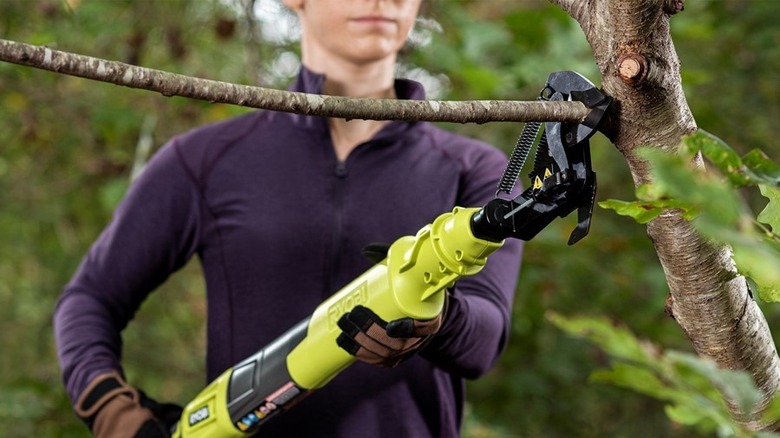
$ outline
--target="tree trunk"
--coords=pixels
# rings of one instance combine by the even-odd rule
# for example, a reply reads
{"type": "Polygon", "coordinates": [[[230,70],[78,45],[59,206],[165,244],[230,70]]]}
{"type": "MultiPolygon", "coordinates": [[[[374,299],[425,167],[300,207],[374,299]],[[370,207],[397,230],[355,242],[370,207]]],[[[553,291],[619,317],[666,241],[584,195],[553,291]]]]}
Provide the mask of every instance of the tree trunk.
{"type": "MultiPolygon", "coordinates": [[[[677,150],[684,135],[693,133],[697,128],[682,90],[679,61],[670,34],[670,18],[683,9],[684,0],[550,0],[566,11],[580,24],[591,46],[600,71],[604,90],[615,99],[607,134],[626,159],[636,185],[649,182],[652,178],[648,164],[635,155],[638,148],[648,146],[670,151],[677,150]]],[[[648,224],[648,234],[655,247],[666,276],[670,292],[666,309],[688,336],[698,354],[712,358],[722,367],[750,372],[764,397],[754,412],[740,413],[733,401],[727,400],[736,420],[754,430],[763,428],[758,415],[778,390],[780,383],[780,363],[769,328],[743,277],[738,274],[729,248],[706,241],[675,211],[667,211],[648,224]]],[[[698,168],[704,168],[699,157],[695,163],[698,168]]]]}

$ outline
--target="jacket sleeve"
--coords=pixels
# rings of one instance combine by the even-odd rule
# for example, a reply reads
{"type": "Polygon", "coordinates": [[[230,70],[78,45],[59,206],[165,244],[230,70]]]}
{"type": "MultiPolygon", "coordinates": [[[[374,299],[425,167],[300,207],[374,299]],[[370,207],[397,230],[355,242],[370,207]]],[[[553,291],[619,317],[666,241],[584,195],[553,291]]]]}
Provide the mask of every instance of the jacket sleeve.
{"type": "MultiPolygon", "coordinates": [[[[441,368],[460,376],[473,379],[487,372],[495,363],[507,344],[510,326],[512,306],[521,264],[522,240],[506,239],[504,246],[489,256],[485,267],[477,275],[460,279],[450,293],[448,310],[442,328],[421,354],[441,368]]],[[[462,187],[458,202],[462,206],[482,206],[495,195],[496,186],[506,164],[506,157],[497,150],[492,150],[470,161],[466,160],[462,187]]]]}
{"type": "Polygon", "coordinates": [[[112,220],[92,246],[69,283],[65,286],[55,308],[53,318],[56,346],[64,382],[71,400],[75,402],[81,392],[94,377],[104,372],[115,370],[121,372],[121,341],[120,332],[124,329],[148,294],[176,270],[183,266],[196,250],[199,231],[199,195],[193,180],[180,161],[174,144],[169,144],[156,154],[130,189],[114,213],[112,220]]]}

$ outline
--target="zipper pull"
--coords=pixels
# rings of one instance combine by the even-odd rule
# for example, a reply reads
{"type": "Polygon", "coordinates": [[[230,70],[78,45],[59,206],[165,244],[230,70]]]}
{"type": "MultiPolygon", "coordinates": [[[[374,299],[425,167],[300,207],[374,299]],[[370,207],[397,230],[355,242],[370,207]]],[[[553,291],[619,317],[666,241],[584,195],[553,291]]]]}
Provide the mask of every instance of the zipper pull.
{"type": "Polygon", "coordinates": [[[334,173],[336,177],[340,178],[344,178],[346,177],[348,173],[346,163],[342,161],[339,161],[336,166],[335,169],[334,173]]]}

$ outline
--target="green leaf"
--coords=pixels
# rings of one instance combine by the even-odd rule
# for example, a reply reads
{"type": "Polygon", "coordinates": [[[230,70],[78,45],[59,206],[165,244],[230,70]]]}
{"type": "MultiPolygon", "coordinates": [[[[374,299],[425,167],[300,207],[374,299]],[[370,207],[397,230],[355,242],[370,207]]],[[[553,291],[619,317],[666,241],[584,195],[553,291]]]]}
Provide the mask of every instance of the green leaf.
{"type": "Polygon", "coordinates": [[[637,223],[644,224],[650,221],[659,215],[664,210],[653,202],[637,201],[632,202],[610,199],[597,203],[602,208],[615,211],[618,215],[627,216],[633,218],[637,223]]]}
{"type": "Polygon", "coordinates": [[[621,215],[631,217],[641,224],[647,223],[656,217],[666,209],[676,209],[681,211],[684,219],[691,220],[698,215],[698,211],[693,205],[679,200],[666,197],[659,190],[657,186],[650,184],[643,184],[636,188],[636,196],[638,200],[630,202],[611,199],[597,203],[602,208],[612,210],[621,215]]]}
{"type": "Polygon", "coordinates": [[[695,133],[684,137],[683,141],[690,152],[701,151],[703,155],[709,159],[729,179],[731,183],[737,187],[741,187],[750,183],[752,179],[745,172],[742,161],[737,152],[719,138],[706,131],[700,129],[695,133]]]}
{"type": "Polygon", "coordinates": [[[762,151],[758,149],[753,150],[741,158],[734,150],[718,137],[701,129],[694,134],[684,137],[683,141],[689,152],[699,151],[723,173],[735,187],[759,184],[780,185],[780,167],[775,163],[762,151]]]}
{"type": "Polygon", "coordinates": [[[706,420],[707,420],[707,414],[694,406],[683,404],[679,404],[677,405],[665,405],[665,411],[668,417],[674,421],[681,424],[690,426],[699,424],[706,420]]]}
{"type": "Polygon", "coordinates": [[[754,149],[743,157],[743,163],[752,173],[757,183],[762,183],[774,186],[780,186],[780,167],[774,162],[762,151],[758,149],[754,149]]]}
{"type": "Polygon", "coordinates": [[[777,268],[780,264],[780,252],[775,245],[767,245],[758,240],[751,240],[743,237],[732,239],[733,257],[739,272],[743,275],[750,278],[756,283],[758,298],[765,302],[780,302],[780,272],[777,268]]]}
{"type": "Polygon", "coordinates": [[[763,184],[759,184],[759,189],[762,195],[770,200],[762,212],[757,216],[757,220],[760,222],[771,226],[774,233],[780,232],[780,190],[776,187],[763,184]]]}
{"type": "Polygon", "coordinates": [[[626,363],[614,363],[612,369],[608,370],[597,370],[591,374],[590,379],[593,382],[607,383],[635,391],[655,398],[661,400],[674,400],[674,396],[673,392],[664,381],[660,379],[657,373],[650,369],[644,366],[638,366],[626,363]]]}
{"type": "Polygon", "coordinates": [[[621,215],[631,217],[639,223],[644,224],[650,221],[667,209],[677,209],[683,211],[683,217],[689,220],[693,219],[696,215],[696,209],[692,206],[674,199],[665,199],[642,201],[636,201],[630,202],[610,199],[597,203],[601,208],[612,210],[621,215]]]}
{"type": "Polygon", "coordinates": [[[562,330],[570,334],[587,339],[599,346],[612,356],[618,358],[644,364],[654,364],[656,360],[651,354],[629,330],[621,327],[617,327],[605,318],[591,318],[587,317],[567,318],[554,312],[550,312],[547,317],[551,322],[562,330]]]}
{"type": "Polygon", "coordinates": [[[776,394],[762,414],[762,421],[777,421],[777,419],[780,419],[780,398],[776,394]]]}
{"type": "Polygon", "coordinates": [[[655,201],[664,198],[664,194],[660,191],[658,186],[651,184],[642,184],[637,187],[635,192],[638,200],[655,201]]]}
{"type": "MultiPolygon", "coordinates": [[[[711,359],[690,354],[671,351],[666,356],[675,364],[696,372],[704,377],[722,392],[729,400],[734,401],[742,412],[748,414],[752,412],[761,399],[761,394],[749,374],[745,372],[719,368],[715,362],[711,359]]],[[[714,400],[720,401],[718,394],[711,394],[714,400]]]]}
{"type": "Polygon", "coordinates": [[[691,170],[690,158],[653,149],[642,149],[639,154],[649,160],[653,168],[655,190],[667,198],[673,199],[684,204],[688,204],[701,211],[699,220],[710,227],[732,227],[739,222],[743,215],[742,203],[736,192],[727,184],[705,173],[691,170]]]}

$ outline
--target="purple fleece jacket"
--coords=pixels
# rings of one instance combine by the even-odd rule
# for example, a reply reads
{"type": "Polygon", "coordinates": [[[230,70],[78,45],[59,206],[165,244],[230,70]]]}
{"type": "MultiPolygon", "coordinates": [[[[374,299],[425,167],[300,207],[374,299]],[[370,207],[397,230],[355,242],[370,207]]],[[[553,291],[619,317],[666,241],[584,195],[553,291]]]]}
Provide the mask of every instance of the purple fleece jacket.
{"type": "MultiPolygon", "coordinates": [[[[258,110],[233,119],[205,126],[174,138],[157,153],[133,185],[60,297],[54,316],[57,349],[67,391],[74,401],[92,378],[108,370],[120,370],[121,333],[148,294],[196,254],[201,261],[207,288],[207,379],[211,379],[254,352],[309,315],[319,303],[371,266],[360,252],[367,243],[392,242],[402,235],[410,235],[454,206],[480,206],[490,199],[507,161],[504,154],[489,145],[454,134],[427,123],[390,122],[373,139],[358,146],[343,163],[336,160],[325,118],[258,110]]],[[[439,334],[421,354],[390,370],[356,363],[287,413],[263,426],[262,436],[307,437],[458,437],[464,402],[464,378],[476,378],[492,367],[507,341],[512,302],[520,267],[521,241],[510,241],[490,258],[482,273],[458,282],[451,297],[448,316],[439,334]]],[[[324,77],[303,68],[292,90],[320,94],[324,77]]],[[[417,82],[396,80],[396,91],[399,98],[424,99],[424,92],[417,82]]]]}

